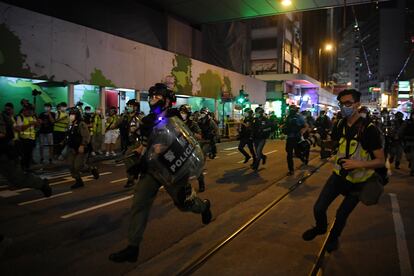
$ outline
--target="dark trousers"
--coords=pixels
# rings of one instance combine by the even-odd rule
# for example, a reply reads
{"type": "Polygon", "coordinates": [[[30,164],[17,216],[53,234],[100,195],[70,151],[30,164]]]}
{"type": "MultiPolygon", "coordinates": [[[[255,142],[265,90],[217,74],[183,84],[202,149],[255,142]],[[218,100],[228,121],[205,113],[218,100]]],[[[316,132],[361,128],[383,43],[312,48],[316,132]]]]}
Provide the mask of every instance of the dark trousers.
{"type": "Polygon", "coordinates": [[[66,132],[54,131],[53,134],[54,151],[54,155],[57,156],[58,156],[61,154],[64,147],[63,142],[65,138],[66,132]]]}
{"type": "Polygon", "coordinates": [[[238,150],[243,154],[245,158],[249,158],[250,156],[244,149],[246,145],[248,146],[251,156],[255,161],[256,157],[256,156],[254,148],[252,139],[248,138],[241,138],[239,143],[238,150]]]}
{"type": "Polygon", "coordinates": [[[346,223],[348,217],[357,205],[359,201],[358,192],[363,184],[354,184],[344,180],[343,178],[334,173],[328,178],[328,179],[317,200],[314,206],[314,215],[316,222],[316,227],[323,229],[327,228],[327,217],[326,212],[331,203],[341,194],[345,197],[337,210],[335,223],[330,234],[332,238],[338,238],[341,234],[346,223]]]}
{"type": "Polygon", "coordinates": [[[294,137],[296,138],[287,138],[286,142],[286,146],[285,149],[287,153],[287,159],[288,167],[289,171],[294,171],[294,161],[293,163],[294,151],[296,155],[297,152],[298,154],[298,147],[297,149],[298,142],[298,138],[294,137]]]}
{"type": "Polygon", "coordinates": [[[254,140],[254,146],[256,154],[256,158],[254,162],[253,163],[253,167],[254,169],[258,169],[260,162],[263,159],[267,157],[262,152],[265,145],[266,139],[261,138],[257,138],[255,139],[254,140]]]}
{"type": "Polygon", "coordinates": [[[129,134],[127,133],[121,133],[120,136],[121,148],[121,150],[124,154],[127,150],[129,145],[130,145],[129,140],[129,134]]]}
{"type": "Polygon", "coordinates": [[[35,145],[35,140],[29,139],[20,139],[20,141],[19,145],[21,148],[22,157],[21,158],[21,165],[23,169],[24,170],[28,170],[30,167],[33,157],[33,152],[35,145]]]}

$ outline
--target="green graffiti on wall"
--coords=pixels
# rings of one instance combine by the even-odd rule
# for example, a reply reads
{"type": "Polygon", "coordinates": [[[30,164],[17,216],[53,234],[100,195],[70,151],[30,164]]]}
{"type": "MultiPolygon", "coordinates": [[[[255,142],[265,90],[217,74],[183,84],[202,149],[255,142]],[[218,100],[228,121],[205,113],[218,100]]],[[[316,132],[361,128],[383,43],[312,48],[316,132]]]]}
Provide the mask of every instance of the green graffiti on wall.
{"type": "Polygon", "coordinates": [[[200,84],[200,91],[198,91],[198,96],[211,98],[215,98],[220,97],[221,90],[222,84],[221,76],[217,73],[214,72],[210,70],[208,70],[204,73],[200,74],[198,79],[197,80],[200,84]]]}
{"type": "Polygon", "coordinates": [[[116,86],[112,81],[108,79],[103,75],[102,71],[96,68],[95,68],[94,72],[91,73],[90,82],[90,84],[105,87],[116,87],[116,86]]]}
{"type": "Polygon", "coordinates": [[[27,77],[32,77],[36,75],[30,71],[30,67],[25,64],[26,60],[26,55],[21,53],[21,42],[19,38],[14,33],[10,31],[3,22],[0,26],[0,75],[5,75],[27,77]]]}
{"type": "Polygon", "coordinates": [[[4,77],[0,77],[0,107],[2,108],[6,102],[11,102],[15,106],[15,110],[17,113],[20,109],[20,100],[24,98],[28,99],[32,104],[34,101],[32,94],[32,90],[35,89],[43,93],[36,98],[36,113],[42,112],[44,103],[50,103],[54,106],[61,102],[67,102],[67,96],[68,92],[67,87],[62,86],[60,87],[42,87],[32,82],[32,80],[26,79],[20,79],[4,77]]]}
{"type": "Polygon", "coordinates": [[[174,85],[174,89],[178,94],[192,95],[192,90],[193,86],[191,78],[192,78],[192,73],[191,69],[192,65],[192,59],[181,55],[175,55],[175,57],[172,62],[173,62],[173,67],[171,73],[174,77],[175,81],[174,85]]]}

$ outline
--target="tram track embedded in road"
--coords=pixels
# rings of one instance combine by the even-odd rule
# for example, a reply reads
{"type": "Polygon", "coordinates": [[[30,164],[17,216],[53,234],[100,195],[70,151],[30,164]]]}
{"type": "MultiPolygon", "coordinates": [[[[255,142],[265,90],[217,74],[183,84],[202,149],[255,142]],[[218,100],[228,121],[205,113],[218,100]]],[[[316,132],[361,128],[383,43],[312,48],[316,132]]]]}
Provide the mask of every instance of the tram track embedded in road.
{"type": "MultiPolygon", "coordinates": [[[[291,193],[297,189],[300,186],[310,177],[315,173],[324,165],[330,161],[327,159],[304,175],[300,179],[290,186],[286,192],[274,200],[264,208],[260,211],[248,221],[226,238],[215,245],[206,251],[188,265],[181,270],[175,275],[180,276],[190,275],[199,269],[203,265],[212,257],[232,241],[240,234],[249,228],[262,217],[266,214],[273,208],[276,206],[291,193]]],[[[278,183],[282,179],[279,179],[272,184],[278,183]]],[[[312,160],[318,159],[317,157],[312,160]]],[[[322,251],[324,248],[322,246],[322,251]]]]}

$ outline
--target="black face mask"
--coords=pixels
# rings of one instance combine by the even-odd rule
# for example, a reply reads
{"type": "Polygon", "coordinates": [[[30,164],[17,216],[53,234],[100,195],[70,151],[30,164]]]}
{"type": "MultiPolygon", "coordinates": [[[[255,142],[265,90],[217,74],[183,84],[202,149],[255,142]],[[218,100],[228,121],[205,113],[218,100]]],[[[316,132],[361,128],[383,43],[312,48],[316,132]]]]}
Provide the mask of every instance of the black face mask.
{"type": "Polygon", "coordinates": [[[150,111],[153,113],[158,114],[162,113],[165,109],[165,101],[163,100],[158,100],[157,102],[151,105],[150,103],[150,111]]]}

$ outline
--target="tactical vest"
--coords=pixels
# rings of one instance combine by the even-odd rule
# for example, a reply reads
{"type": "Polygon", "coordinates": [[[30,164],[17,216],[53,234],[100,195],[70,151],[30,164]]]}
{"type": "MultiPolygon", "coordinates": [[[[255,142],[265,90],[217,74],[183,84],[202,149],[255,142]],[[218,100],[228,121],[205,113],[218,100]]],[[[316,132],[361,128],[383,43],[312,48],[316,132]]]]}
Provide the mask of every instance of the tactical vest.
{"type": "MultiPolygon", "coordinates": [[[[357,160],[366,161],[371,160],[371,156],[369,152],[364,149],[363,148],[360,142],[360,136],[364,134],[357,132],[348,142],[346,138],[345,127],[343,127],[341,137],[339,141],[339,145],[338,150],[335,161],[334,172],[338,175],[340,175],[341,166],[338,163],[338,159],[345,158],[353,160],[357,160]],[[349,156],[347,157],[346,153],[347,143],[349,143],[349,156]]],[[[375,171],[372,169],[359,168],[348,172],[346,179],[347,180],[352,183],[359,183],[364,182],[373,175],[375,171]]],[[[370,122],[365,128],[365,129],[371,126],[375,126],[370,122]]]]}
{"type": "MultiPolygon", "coordinates": [[[[35,128],[33,125],[20,132],[20,138],[23,139],[28,139],[35,140],[36,136],[35,128]]],[[[34,117],[32,116],[28,117],[22,116],[23,124],[23,126],[26,126],[30,124],[31,123],[36,121],[34,117]]]]}
{"type": "Polygon", "coordinates": [[[66,132],[68,128],[69,122],[69,118],[67,113],[65,112],[57,111],[57,116],[56,120],[54,124],[53,131],[60,132],[66,132]]]}
{"type": "Polygon", "coordinates": [[[80,133],[79,126],[78,124],[73,124],[75,125],[71,126],[68,132],[68,136],[67,145],[68,147],[73,149],[78,150],[79,146],[81,145],[82,137],[80,133]]]}

